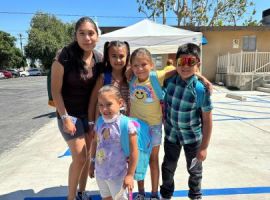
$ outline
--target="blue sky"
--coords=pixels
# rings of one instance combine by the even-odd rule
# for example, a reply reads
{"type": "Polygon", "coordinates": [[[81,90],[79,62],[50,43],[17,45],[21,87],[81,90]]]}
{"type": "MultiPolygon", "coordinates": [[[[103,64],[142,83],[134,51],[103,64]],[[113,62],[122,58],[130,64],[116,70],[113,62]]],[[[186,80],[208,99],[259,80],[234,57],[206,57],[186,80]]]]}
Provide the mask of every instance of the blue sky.
{"type": "MultiPolygon", "coordinates": [[[[96,19],[100,26],[127,26],[135,23],[146,17],[143,13],[138,13],[138,5],[136,0],[75,0],[77,1],[69,0],[43,0],[45,1],[37,0],[2,0],[0,4],[0,30],[9,33],[17,38],[20,33],[23,37],[27,37],[27,31],[30,26],[29,24],[34,12],[41,11],[46,13],[55,14],[60,19],[65,22],[70,22],[75,21],[82,16],[90,16],[96,19]]],[[[257,12],[256,17],[257,20],[261,20],[262,11],[270,7],[270,0],[252,0],[256,5],[257,12]]],[[[168,25],[176,25],[177,23],[175,18],[168,18],[168,25]]],[[[175,17],[174,13],[168,13],[168,17],[175,17]]],[[[24,39],[23,43],[25,43],[24,39]]]]}

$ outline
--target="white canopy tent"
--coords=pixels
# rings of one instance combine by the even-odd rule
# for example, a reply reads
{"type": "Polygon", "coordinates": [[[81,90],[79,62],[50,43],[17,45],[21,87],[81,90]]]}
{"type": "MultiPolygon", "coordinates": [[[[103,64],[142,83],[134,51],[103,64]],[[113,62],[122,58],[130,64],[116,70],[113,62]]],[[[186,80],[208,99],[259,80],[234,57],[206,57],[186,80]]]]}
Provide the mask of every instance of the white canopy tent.
{"type": "Polygon", "coordinates": [[[140,47],[144,47],[148,49],[152,54],[164,54],[175,53],[180,45],[187,43],[194,43],[201,46],[202,36],[202,32],[195,32],[177,28],[161,24],[156,23],[147,19],[143,20],[130,26],[108,33],[104,34],[100,36],[100,40],[96,48],[100,51],[103,51],[104,42],[109,41],[118,40],[123,41],[127,41],[131,48],[131,53],[135,49],[140,47]]]}

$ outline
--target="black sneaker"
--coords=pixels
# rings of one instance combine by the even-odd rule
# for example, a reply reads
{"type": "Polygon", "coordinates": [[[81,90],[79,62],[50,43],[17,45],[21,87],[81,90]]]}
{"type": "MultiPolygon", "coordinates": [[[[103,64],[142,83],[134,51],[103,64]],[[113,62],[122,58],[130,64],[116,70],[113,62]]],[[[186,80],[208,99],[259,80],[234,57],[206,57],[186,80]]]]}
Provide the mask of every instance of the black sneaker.
{"type": "Polygon", "coordinates": [[[90,199],[85,191],[83,192],[78,192],[76,198],[76,200],[90,200],[90,199]]]}
{"type": "Polygon", "coordinates": [[[145,195],[140,194],[138,193],[135,198],[135,200],[144,200],[145,199],[145,195]]]}
{"type": "Polygon", "coordinates": [[[198,197],[194,198],[190,198],[190,200],[202,200],[202,198],[201,197],[198,197]]]}
{"type": "Polygon", "coordinates": [[[161,199],[157,196],[153,197],[151,195],[150,200],[159,200],[161,199]]]}

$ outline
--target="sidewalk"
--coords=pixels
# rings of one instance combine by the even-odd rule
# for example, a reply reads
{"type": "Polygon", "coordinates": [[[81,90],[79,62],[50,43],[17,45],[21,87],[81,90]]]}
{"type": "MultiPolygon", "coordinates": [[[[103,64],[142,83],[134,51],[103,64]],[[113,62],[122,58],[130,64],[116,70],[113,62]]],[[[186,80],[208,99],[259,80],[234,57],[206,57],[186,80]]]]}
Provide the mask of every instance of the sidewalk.
{"type": "MultiPolygon", "coordinates": [[[[270,94],[259,92],[242,92],[236,91],[231,93],[243,95],[248,99],[244,102],[225,97],[227,90],[221,87],[215,87],[213,98],[214,105],[213,120],[213,132],[207,158],[204,164],[203,182],[202,188],[206,189],[204,199],[207,200],[243,200],[270,200],[270,194],[270,94]]],[[[35,133],[33,137],[29,138],[22,143],[15,149],[0,156],[0,200],[22,200],[27,197],[49,197],[66,196],[67,190],[67,185],[68,169],[71,157],[67,157],[57,158],[66,151],[67,147],[58,130],[56,122],[54,119],[35,133]]],[[[187,173],[185,169],[185,161],[182,151],[175,177],[176,193],[174,199],[187,199],[184,195],[187,188],[187,173]]],[[[89,179],[87,189],[92,194],[98,193],[98,188],[94,179],[89,179]]],[[[146,191],[151,191],[150,177],[148,172],[146,184],[146,191]]],[[[160,159],[160,165],[163,158],[163,146],[161,146],[160,159]]]]}

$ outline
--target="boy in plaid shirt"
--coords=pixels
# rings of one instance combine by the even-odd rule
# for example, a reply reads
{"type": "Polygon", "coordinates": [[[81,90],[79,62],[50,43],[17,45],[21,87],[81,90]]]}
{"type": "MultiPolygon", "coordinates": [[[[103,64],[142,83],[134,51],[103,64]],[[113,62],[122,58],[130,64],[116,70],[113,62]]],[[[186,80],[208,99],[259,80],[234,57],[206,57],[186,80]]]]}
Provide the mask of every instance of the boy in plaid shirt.
{"type": "Polygon", "coordinates": [[[166,117],[164,125],[165,133],[164,150],[165,154],[163,159],[162,168],[162,184],[160,190],[162,199],[169,199],[172,197],[174,190],[174,175],[182,147],[184,149],[187,165],[187,170],[189,174],[189,178],[188,183],[189,187],[189,191],[188,195],[191,200],[200,200],[202,195],[201,191],[202,169],[202,161],[206,160],[207,152],[207,148],[210,140],[212,129],[212,111],[213,107],[210,99],[210,95],[202,86],[203,92],[201,96],[202,102],[200,106],[199,104],[197,90],[197,84],[203,84],[196,78],[195,73],[200,65],[200,48],[196,44],[189,43],[179,47],[176,56],[177,65],[176,63],[177,74],[168,80],[165,87],[166,87],[167,93],[165,98],[166,106],[166,117]]]}

